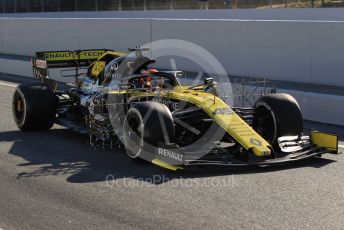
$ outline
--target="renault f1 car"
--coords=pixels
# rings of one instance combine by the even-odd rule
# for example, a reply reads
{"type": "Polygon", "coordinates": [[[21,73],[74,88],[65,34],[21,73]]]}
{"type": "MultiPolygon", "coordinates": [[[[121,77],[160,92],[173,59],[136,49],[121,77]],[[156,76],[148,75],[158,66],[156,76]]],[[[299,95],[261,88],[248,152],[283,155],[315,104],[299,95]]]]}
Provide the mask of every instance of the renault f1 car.
{"type": "Polygon", "coordinates": [[[129,157],[136,160],[144,159],[167,169],[176,170],[189,165],[267,165],[300,160],[313,157],[318,157],[326,153],[338,153],[338,141],[335,135],[313,131],[308,135],[304,135],[302,115],[297,101],[290,95],[279,93],[271,93],[263,95],[257,99],[252,107],[235,107],[225,102],[216,89],[216,84],[212,78],[205,78],[202,84],[191,86],[182,86],[179,82],[180,71],[159,71],[150,67],[156,61],[143,55],[143,49],[132,49],[133,56],[109,50],[92,50],[37,52],[32,62],[34,75],[42,82],[38,84],[18,85],[13,97],[13,113],[16,124],[21,131],[47,130],[57,124],[88,135],[92,146],[113,147],[123,144],[129,157]],[[75,72],[71,75],[76,78],[74,85],[64,90],[57,89],[57,84],[49,75],[50,68],[72,68],[75,72]]]}

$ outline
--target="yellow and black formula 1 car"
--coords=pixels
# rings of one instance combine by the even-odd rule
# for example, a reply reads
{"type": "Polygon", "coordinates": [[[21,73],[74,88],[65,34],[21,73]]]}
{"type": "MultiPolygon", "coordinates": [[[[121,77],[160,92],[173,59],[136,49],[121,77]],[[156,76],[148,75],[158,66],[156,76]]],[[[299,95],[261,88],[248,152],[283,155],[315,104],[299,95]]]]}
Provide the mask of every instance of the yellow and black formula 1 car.
{"type": "Polygon", "coordinates": [[[174,170],[190,165],[267,165],[300,160],[312,157],[318,157],[326,153],[335,153],[339,150],[337,136],[314,131],[309,136],[303,135],[303,121],[299,106],[295,99],[290,95],[278,93],[266,94],[257,99],[251,108],[231,106],[217,93],[214,80],[210,78],[203,79],[203,84],[192,86],[182,86],[179,82],[180,71],[159,71],[150,67],[155,61],[142,55],[142,49],[133,49],[135,56],[108,50],[93,50],[37,52],[37,58],[32,61],[34,73],[43,83],[18,86],[13,97],[13,109],[14,119],[19,129],[25,131],[50,129],[55,123],[88,135],[93,146],[113,146],[122,144],[130,158],[146,160],[163,167],[174,170]],[[69,67],[74,69],[75,85],[65,90],[57,90],[55,81],[50,78],[48,68],[64,68],[69,67]]]}

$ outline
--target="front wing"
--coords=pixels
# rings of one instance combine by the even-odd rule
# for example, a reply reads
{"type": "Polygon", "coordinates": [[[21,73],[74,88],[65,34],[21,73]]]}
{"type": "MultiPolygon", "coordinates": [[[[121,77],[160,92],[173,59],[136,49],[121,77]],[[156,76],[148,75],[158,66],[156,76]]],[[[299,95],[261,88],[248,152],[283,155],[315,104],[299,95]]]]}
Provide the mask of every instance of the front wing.
{"type": "Polygon", "coordinates": [[[316,131],[312,131],[311,135],[298,138],[302,143],[297,142],[293,139],[289,137],[287,142],[282,140],[281,142],[284,146],[283,151],[274,152],[274,157],[258,157],[251,153],[247,159],[237,158],[236,155],[229,152],[222,151],[221,147],[214,147],[211,152],[203,157],[198,158],[194,156],[201,155],[196,152],[185,151],[183,148],[172,148],[168,146],[155,147],[148,150],[147,153],[153,153],[149,158],[151,162],[159,166],[172,170],[182,169],[183,166],[202,165],[227,166],[238,166],[261,165],[275,165],[290,162],[301,161],[309,158],[320,157],[324,154],[332,153],[333,154],[339,154],[338,147],[338,140],[337,136],[316,131]],[[295,149],[295,151],[288,151],[286,145],[289,145],[289,149],[295,149]],[[296,150],[295,145],[301,145],[296,150]],[[305,140],[309,141],[307,144],[305,140]]]}

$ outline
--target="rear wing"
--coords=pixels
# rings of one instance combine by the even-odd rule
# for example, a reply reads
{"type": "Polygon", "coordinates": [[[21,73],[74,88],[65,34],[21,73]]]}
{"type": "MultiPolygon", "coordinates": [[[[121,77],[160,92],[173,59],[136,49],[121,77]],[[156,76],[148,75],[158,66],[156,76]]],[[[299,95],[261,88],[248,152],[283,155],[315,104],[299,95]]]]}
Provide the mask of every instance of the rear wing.
{"type": "Polygon", "coordinates": [[[86,72],[80,73],[80,69],[87,69],[87,72],[91,68],[99,67],[99,64],[93,67],[95,62],[98,60],[102,60],[103,66],[109,61],[116,57],[125,55],[125,54],[117,52],[107,49],[90,49],[88,50],[64,51],[54,51],[36,52],[36,57],[32,59],[33,75],[43,81],[46,81],[46,79],[50,79],[49,73],[49,69],[58,68],[72,68],[73,74],[65,76],[71,76],[75,77],[77,82],[78,76],[86,72]]]}

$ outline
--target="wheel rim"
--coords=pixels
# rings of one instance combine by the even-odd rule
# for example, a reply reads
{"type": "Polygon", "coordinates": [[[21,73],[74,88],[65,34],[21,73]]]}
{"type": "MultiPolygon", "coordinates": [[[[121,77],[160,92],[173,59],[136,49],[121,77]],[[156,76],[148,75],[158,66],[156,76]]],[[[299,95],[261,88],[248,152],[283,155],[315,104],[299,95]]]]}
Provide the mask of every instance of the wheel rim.
{"type": "Polygon", "coordinates": [[[256,108],[255,114],[255,118],[253,123],[253,127],[257,132],[259,134],[266,140],[271,143],[275,142],[276,141],[277,133],[277,126],[275,116],[273,112],[264,106],[260,106],[256,108]]]}
{"type": "Polygon", "coordinates": [[[15,97],[14,95],[13,108],[15,118],[19,124],[22,124],[24,120],[26,111],[25,103],[20,93],[16,92],[15,97]]]}

